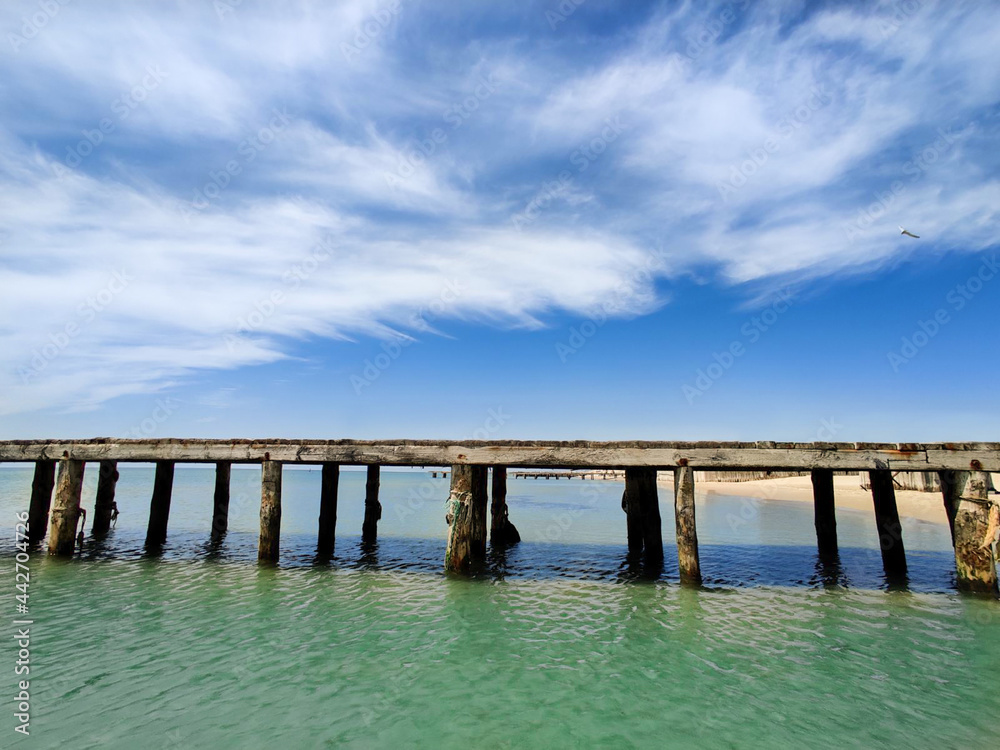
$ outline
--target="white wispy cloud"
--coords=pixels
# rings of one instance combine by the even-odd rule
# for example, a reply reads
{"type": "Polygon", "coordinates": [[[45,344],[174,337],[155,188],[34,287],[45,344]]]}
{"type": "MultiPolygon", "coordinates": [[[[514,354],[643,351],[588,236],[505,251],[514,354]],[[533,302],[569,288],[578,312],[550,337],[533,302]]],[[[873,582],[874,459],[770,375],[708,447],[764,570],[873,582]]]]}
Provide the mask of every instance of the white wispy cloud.
{"type": "Polygon", "coordinates": [[[7,413],[64,405],[88,408],[120,395],[163,389],[199,370],[246,367],[292,356],[303,337],[428,336],[446,332],[447,320],[478,321],[486,325],[540,327],[555,313],[584,314],[606,302],[623,315],[640,315],[662,306],[669,281],[700,268],[721,283],[783,284],[866,269],[913,248],[901,246],[894,227],[917,219],[927,250],[979,250],[996,243],[997,200],[995,98],[1000,76],[1000,15],[985,4],[921,4],[902,14],[898,4],[810,9],[800,4],[669,4],[612,40],[587,25],[584,6],[553,31],[536,4],[537,26],[489,25],[491,12],[509,23],[509,11],[497,5],[473,12],[438,4],[364,2],[235,5],[220,15],[210,3],[66,5],[31,37],[23,26],[38,4],[9,4],[1,21],[0,152],[0,410],[7,413]],[[511,222],[532,205],[530,222],[511,222]],[[651,267],[662,285],[639,273],[651,267]],[[432,322],[420,313],[436,302],[432,322]]]}

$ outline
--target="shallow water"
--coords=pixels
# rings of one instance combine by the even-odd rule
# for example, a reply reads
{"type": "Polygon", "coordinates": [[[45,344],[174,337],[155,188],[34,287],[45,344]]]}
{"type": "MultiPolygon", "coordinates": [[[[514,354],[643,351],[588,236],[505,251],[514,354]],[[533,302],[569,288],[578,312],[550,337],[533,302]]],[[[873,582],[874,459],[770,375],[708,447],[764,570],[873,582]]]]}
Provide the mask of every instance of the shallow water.
{"type": "MultiPolygon", "coordinates": [[[[314,548],[320,471],[284,471],[281,565],[276,568],[255,565],[260,469],[233,469],[230,533],[221,545],[208,544],[213,473],[206,469],[177,467],[168,543],[160,556],[148,556],[142,548],[153,470],[123,465],[118,490],[120,523],[104,544],[88,540],[78,558],[68,562],[32,557],[32,737],[22,740],[8,717],[0,728],[1,746],[47,747],[267,747],[277,740],[287,747],[697,747],[994,746],[998,698],[994,686],[1000,659],[996,603],[956,595],[947,526],[911,521],[903,523],[910,573],[908,587],[887,592],[870,514],[839,510],[840,567],[818,565],[809,505],[718,496],[697,499],[704,589],[678,586],[675,550],[667,540],[662,572],[628,564],[620,483],[510,480],[511,516],[525,540],[504,555],[492,554],[486,570],[470,581],[442,575],[446,481],[421,472],[382,472],[380,539],[374,551],[359,547],[365,473],[342,472],[336,554],[317,561],[314,548]]],[[[0,511],[12,530],[14,512],[27,508],[31,469],[0,469],[0,511]]],[[[660,490],[665,540],[672,538],[671,498],[660,490]]],[[[83,505],[92,508],[97,465],[87,467],[83,505]]],[[[9,572],[14,546],[6,533],[0,551],[9,572]]],[[[10,573],[4,612],[13,612],[13,577],[10,573]]],[[[16,657],[7,645],[0,652],[6,666],[16,657]]]]}

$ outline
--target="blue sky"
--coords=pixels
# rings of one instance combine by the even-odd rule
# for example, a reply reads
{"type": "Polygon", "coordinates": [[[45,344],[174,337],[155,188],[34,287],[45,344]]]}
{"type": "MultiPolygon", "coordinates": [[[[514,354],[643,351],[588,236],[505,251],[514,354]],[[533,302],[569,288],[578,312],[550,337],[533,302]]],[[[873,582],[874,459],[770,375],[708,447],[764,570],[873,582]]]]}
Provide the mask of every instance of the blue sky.
{"type": "Polygon", "coordinates": [[[1000,10],[992,3],[752,3],[584,2],[461,3],[423,1],[84,3],[5,3],[0,21],[0,437],[170,436],[884,440],[997,440],[998,208],[1000,204],[1000,10]]]}

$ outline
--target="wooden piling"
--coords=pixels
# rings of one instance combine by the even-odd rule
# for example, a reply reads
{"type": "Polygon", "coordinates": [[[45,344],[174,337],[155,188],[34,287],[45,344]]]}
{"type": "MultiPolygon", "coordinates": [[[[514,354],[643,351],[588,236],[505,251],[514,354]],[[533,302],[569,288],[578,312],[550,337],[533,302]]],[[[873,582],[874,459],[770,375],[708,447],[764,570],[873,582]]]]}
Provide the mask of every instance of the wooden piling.
{"type": "Polygon", "coordinates": [[[51,513],[48,553],[52,555],[72,556],[75,550],[77,525],[79,519],[81,494],[85,465],[83,461],[63,458],[59,463],[55,500],[51,513]]]}
{"type": "Polygon", "coordinates": [[[656,481],[656,470],[647,468],[626,468],[625,473],[625,494],[623,500],[628,518],[629,552],[641,551],[647,561],[657,562],[663,560],[662,532],[656,481]]]}
{"type": "Polygon", "coordinates": [[[695,513],[695,499],[694,470],[687,465],[674,468],[675,512],[675,519],[680,577],[682,583],[700,584],[702,580],[699,557],[695,513]]]}
{"type": "Polygon", "coordinates": [[[382,513],[382,507],[379,500],[380,470],[379,465],[368,465],[367,472],[365,503],[365,511],[362,532],[362,544],[373,544],[377,538],[377,525],[382,513]]]}
{"type": "Polygon", "coordinates": [[[501,546],[513,544],[520,541],[519,533],[514,525],[509,519],[509,511],[506,501],[506,481],[507,471],[505,466],[492,466],[491,518],[490,543],[494,546],[501,546]]]}
{"type": "Polygon", "coordinates": [[[227,533],[230,498],[231,472],[231,462],[227,461],[216,462],[215,483],[213,501],[213,516],[211,530],[211,540],[218,541],[227,533]]]}
{"type": "Polygon", "coordinates": [[[47,459],[35,461],[35,467],[29,508],[28,535],[29,542],[36,543],[44,537],[49,521],[49,514],[55,480],[56,461],[47,459]]]}
{"type": "Polygon", "coordinates": [[[998,595],[996,562],[992,545],[997,525],[1000,521],[998,507],[989,500],[989,474],[981,471],[955,472],[957,502],[954,525],[954,533],[957,581],[958,588],[965,591],[998,595]]]}
{"type": "Polygon", "coordinates": [[[943,503],[947,519],[949,524],[953,547],[955,543],[955,520],[958,504],[960,490],[959,486],[960,476],[963,473],[954,470],[938,471],[943,499],[943,503]]]}
{"type": "Polygon", "coordinates": [[[318,551],[322,554],[332,553],[335,547],[335,531],[336,527],[340,468],[339,464],[327,462],[322,465],[320,512],[318,523],[318,551]]]}
{"type": "Polygon", "coordinates": [[[105,534],[110,530],[115,504],[116,484],[120,475],[117,469],[117,461],[111,460],[100,460],[99,465],[99,475],[95,503],[92,530],[93,535],[105,534]]]}
{"type": "Polygon", "coordinates": [[[487,521],[486,466],[454,465],[451,471],[451,483],[446,516],[449,527],[445,557],[445,570],[449,572],[467,572],[486,558],[487,521]]]}
{"type": "Polygon", "coordinates": [[[870,483],[872,493],[878,534],[884,570],[889,579],[899,579],[906,576],[907,570],[905,551],[895,495],[892,472],[888,470],[875,470],[869,472],[870,483]]]}
{"type": "Polygon", "coordinates": [[[277,562],[279,558],[281,508],[282,464],[276,461],[266,460],[262,462],[262,473],[260,519],[260,531],[258,551],[258,560],[266,562],[277,562]]]}
{"type": "Polygon", "coordinates": [[[161,545],[166,541],[174,471],[174,461],[156,461],[153,490],[150,505],[150,509],[145,543],[147,547],[156,547],[161,545]]]}
{"type": "Polygon", "coordinates": [[[820,559],[832,558],[838,555],[838,544],[835,508],[834,482],[833,471],[828,469],[815,469],[810,472],[814,495],[814,522],[820,559]]]}

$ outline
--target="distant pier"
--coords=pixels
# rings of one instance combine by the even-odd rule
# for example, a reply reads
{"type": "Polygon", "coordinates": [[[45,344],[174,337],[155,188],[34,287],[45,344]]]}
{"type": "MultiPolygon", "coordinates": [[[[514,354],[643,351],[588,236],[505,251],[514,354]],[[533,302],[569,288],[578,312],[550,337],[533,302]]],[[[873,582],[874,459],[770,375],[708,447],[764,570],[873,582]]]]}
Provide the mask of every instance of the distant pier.
{"type": "Polygon", "coordinates": [[[340,466],[365,465],[368,471],[364,501],[363,543],[374,542],[380,517],[379,484],[380,466],[451,466],[431,473],[451,478],[445,516],[448,532],[444,566],[448,572],[466,573],[485,561],[488,532],[494,545],[515,543],[519,538],[506,505],[506,478],[511,468],[514,477],[600,478],[612,472],[624,472],[625,491],[622,501],[628,550],[655,564],[664,558],[656,479],[658,471],[674,473],[675,531],[681,582],[697,584],[702,582],[694,501],[696,472],[810,472],[814,491],[815,526],[821,559],[837,556],[833,472],[867,472],[883,564],[888,580],[905,580],[906,558],[895,494],[895,472],[936,472],[952,534],[959,589],[997,595],[996,563],[990,542],[1000,520],[997,502],[989,497],[990,472],[1000,472],[1000,443],[896,444],[871,443],[434,441],[416,440],[371,441],[124,439],[102,438],[87,440],[0,440],[0,461],[35,463],[29,512],[30,535],[37,543],[49,529],[48,553],[69,557],[75,552],[85,463],[100,462],[92,534],[106,534],[113,514],[118,462],[153,462],[156,468],[151,494],[146,546],[162,545],[167,535],[175,463],[214,463],[217,467],[211,534],[216,538],[225,533],[228,521],[230,467],[234,463],[262,464],[259,560],[273,563],[279,556],[283,464],[317,464],[323,468],[319,505],[318,550],[334,549],[340,466]]]}

